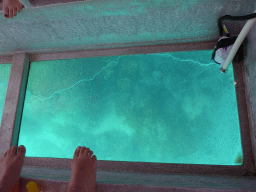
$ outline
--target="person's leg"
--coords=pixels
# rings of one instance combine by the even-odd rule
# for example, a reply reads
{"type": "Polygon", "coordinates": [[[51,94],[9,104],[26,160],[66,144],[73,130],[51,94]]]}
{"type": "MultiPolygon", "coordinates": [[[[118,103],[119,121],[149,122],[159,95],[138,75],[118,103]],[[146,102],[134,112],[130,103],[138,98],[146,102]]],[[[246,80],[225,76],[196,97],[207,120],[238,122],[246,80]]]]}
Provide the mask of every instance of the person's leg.
{"type": "Polygon", "coordinates": [[[14,14],[15,17],[17,15],[17,11],[20,12],[23,7],[24,7],[22,3],[21,4],[19,0],[3,0],[3,8],[4,12],[3,10],[4,16],[6,18],[12,18],[14,14]]]}
{"type": "MultiPolygon", "coordinates": [[[[92,157],[93,153],[89,148],[83,147],[78,147],[75,151],[73,159],[71,163],[71,167],[72,171],[71,178],[69,183],[68,192],[77,192],[75,191],[84,192],[96,192],[96,171],[97,167],[96,162],[96,156],[92,157]]],[[[5,192],[18,186],[18,184],[22,167],[26,151],[25,147],[21,144],[18,149],[18,154],[16,154],[17,146],[13,146],[7,150],[3,157],[0,161],[0,192],[5,192]]]]}

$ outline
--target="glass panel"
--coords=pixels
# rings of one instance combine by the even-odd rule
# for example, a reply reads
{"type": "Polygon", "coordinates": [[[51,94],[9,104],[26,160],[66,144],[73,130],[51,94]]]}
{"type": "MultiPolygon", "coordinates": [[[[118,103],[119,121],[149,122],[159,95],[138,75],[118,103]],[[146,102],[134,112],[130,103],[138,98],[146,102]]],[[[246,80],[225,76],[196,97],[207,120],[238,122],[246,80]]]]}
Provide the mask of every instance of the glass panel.
{"type": "Polygon", "coordinates": [[[0,124],[1,126],[2,115],[4,107],[4,106],[6,95],[8,84],[9,77],[11,68],[11,64],[0,64],[0,124]]]}
{"type": "Polygon", "coordinates": [[[26,156],[40,157],[73,158],[74,151],[78,145],[89,147],[100,160],[174,163],[195,164],[232,165],[242,164],[242,153],[236,97],[232,65],[225,74],[220,72],[220,66],[210,61],[212,50],[199,51],[133,55],[50,61],[32,62],[30,71],[20,134],[19,145],[24,145],[27,149],[26,156]]]}

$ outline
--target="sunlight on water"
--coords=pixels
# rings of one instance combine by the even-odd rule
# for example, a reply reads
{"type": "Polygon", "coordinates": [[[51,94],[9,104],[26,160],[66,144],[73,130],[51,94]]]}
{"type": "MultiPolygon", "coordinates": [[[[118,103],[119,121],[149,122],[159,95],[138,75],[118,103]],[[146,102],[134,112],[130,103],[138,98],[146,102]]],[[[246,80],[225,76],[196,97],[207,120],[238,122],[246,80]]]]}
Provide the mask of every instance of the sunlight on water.
{"type": "Polygon", "coordinates": [[[199,51],[104,57],[36,62],[31,64],[21,128],[19,143],[27,147],[27,156],[42,157],[72,158],[76,146],[85,146],[90,148],[99,160],[132,161],[174,163],[207,164],[232,165],[241,164],[242,153],[233,72],[232,67],[223,75],[219,70],[220,66],[210,60],[212,51],[199,51]],[[47,147],[51,150],[41,150],[47,147]]]}

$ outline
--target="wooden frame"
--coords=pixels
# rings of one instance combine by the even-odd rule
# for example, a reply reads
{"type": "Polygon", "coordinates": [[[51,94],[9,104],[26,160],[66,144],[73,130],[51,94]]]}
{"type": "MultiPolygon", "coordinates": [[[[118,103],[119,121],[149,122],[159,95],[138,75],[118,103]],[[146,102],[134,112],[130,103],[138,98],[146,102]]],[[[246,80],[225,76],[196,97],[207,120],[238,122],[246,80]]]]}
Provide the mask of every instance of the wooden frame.
{"type": "MultiPolygon", "coordinates": [[[[36,61],[51,60],[106,56],[153,53],[164,52],[171,52],[213,49],[216,42],[194,42],[196,43],[191,43],[164,45],[143,46],[101,50],[89,50],[72,52],[52,53],[28,54],[24,52],[18,52],[11,56],[0,57],[0,63],[8,63],[12,62],[12,66],[8,86],[1,127],[0,132],[0,156],[3,156],[6,150],[12,146],[18,144],[18,139],[25,94],[26,85],[28,76],[29,66],[29,62],[36,61]]],[[[116,171],[123,172],[146,173],[171,174],[175,173],[190,174],[218,175],[249,176],[254,175],[255,171],[254,163],[252,155],[252,147],[250,134],[250,130],[248,116],[243,75],[243,62],[233,62],[234,71],[236,86],[238,108],[239,110],[239,118],[241,130],[243,154],[244,154],[244,164],[240,166],[199,165],[183,164],[148,163],[136,162],[103,161],[99,160],[97,162],[97,171],[116,171]]],[[[24,164],[24,169],[34,168],[31,174],[35,177],[42,167],[52,172],[57,169],[60,170],[70,170],[70,164],[72,159],[40,158],[25,157],[24,164]]],[[[66,173],[59,173],[58,178],[62,179],[67,177],[66,173]]]]}

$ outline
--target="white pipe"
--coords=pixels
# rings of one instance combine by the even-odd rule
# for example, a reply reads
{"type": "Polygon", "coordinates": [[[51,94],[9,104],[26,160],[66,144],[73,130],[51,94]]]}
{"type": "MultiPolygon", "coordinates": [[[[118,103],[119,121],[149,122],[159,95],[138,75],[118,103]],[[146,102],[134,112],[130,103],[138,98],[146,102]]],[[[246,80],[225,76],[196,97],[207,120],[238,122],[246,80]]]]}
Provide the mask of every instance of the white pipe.
{"type": "MultiPolygon", "coordinates": [[[[256,18],[253,18],[246,22],[246,23],[236,40],[226,60],[224,64],[222,65],[221,66],[221,71],[224,72],[225,72],[225,71],[229,66],[237,52],[239,48],[246,36],[249,32],[253,25],[256,21],[256,18]]],[[[256,9],[255,12],[253,13],[256,13],[256,9]]]]}
{"type": "Polygon", "coordinates": [[[24,6],[26,8],[30,7],[31,5],[29,0],[19,0],[24,6]]]}

